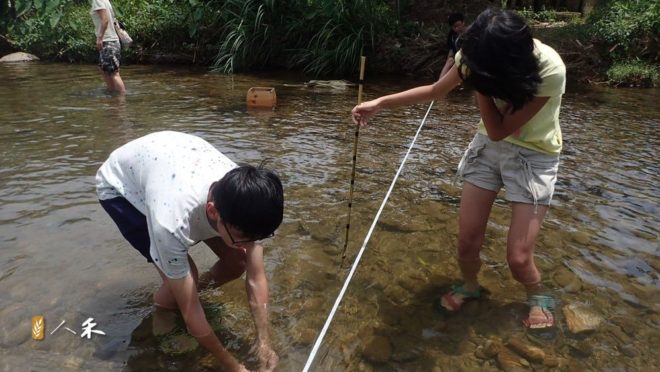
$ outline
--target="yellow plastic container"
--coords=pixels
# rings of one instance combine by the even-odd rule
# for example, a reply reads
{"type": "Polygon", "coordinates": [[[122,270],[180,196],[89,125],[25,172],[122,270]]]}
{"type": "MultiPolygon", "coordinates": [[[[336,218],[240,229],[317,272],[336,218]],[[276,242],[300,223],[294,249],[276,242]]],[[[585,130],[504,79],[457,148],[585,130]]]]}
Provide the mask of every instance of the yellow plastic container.
{"type": "Polygon", "coordinates": [[[246,97],[246,102],[248,109],[253,108],[269,108],[271,109],[275,107],[277,103],[277,100],[275,88],[269,87],[253,87],[248,90],[246,97]]]}

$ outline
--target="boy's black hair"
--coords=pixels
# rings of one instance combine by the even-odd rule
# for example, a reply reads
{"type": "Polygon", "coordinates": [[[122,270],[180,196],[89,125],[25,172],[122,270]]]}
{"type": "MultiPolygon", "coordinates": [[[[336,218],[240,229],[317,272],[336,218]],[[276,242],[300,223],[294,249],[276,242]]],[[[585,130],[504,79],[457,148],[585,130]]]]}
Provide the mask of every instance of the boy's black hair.
{"type": "Polygon", "coordinates": [[[519,109],[526,103],[532,100],[537,91],[538,84],[541,83],[539,62],[534,54],[534,43],[531,29],[523,18],[512,12],[504,10],[496,10],[489,8],[481,13],[461,36],[462,59],[458,70],[461,77],[467,84],[482,94],[501,99],[511,104],[514,111],[519,109]]]}
{"type": "Polygon", "coordinates": [[[447,21],[450,27],[453,26],[454,23],[458,21],[464,21],[464,17],[462,13],[460,13],[454,12],[456,13],[451,13],[448,17],[447,21]]]}
{"type": "Polygon", "coordinates": [[[258,240],[267,237],[277,229],[283,220],[283,188],[279,177],[272,171],[262,167],[256,167],[249,165],[243,165],[229,171],[214,187],[212,191],[213,200],[224,223],[238,229],[249,238],[258,240]]]}

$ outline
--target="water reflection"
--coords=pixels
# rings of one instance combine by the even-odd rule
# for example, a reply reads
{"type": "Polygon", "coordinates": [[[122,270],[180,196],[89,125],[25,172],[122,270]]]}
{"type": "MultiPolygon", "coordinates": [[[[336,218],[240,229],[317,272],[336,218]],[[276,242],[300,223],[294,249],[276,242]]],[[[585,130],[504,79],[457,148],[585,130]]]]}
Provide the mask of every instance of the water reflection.
{"type": "MultiPolygon", "coordinates": [[[[353,137],[348,111],[355,102],[356,92],[283,85],[303,81],[299,76],[277,75],[231,77],[181,68],[132,66],[122,73],[129,91],[125,99],[106,94],[93,67],[55,64],[0,65],[0,158],[0,331],[0,365],[7,370],[31,369],[136,370],[205,370],[214,366],[202,349],[180,355],[162,347],[163,339],[154,336],[150,297],[159,282],[151,266],[137,259],[97,204],[92,182],[96,169],[116,146],[155,130],[172,129],[200,135],[236,160],[254,164],[264,160],[280,172],[285,186],[287,205],[284,224],[267,248],[266,267],[271,280],[273,339],[281,357],[281,370],[300,370],[347,273],[340,268],[353,137]],[[60,331],[37,343],[30,339],[29,317],[38,314],[45,315],[49,332],[63,319],[74,329],[93,316],[108,337],[88,340],[60,331]],[[275,111],[246,112],[245,93],[252,86],[275,86],[279,105],[275,111]]],[[[319,370],[466,370],[498,368],[502,362],[483,354],[497,340],[526,340],[520,322],[525,313],[524,299],[503,262],[509,209],[501,199],[495,204],[483,252],[483,283],[491,293],[485,301],[474,302],[455,318],[445,319],[432,309],[434,298],[459,277],[454,257],[460,189],[452,185],[456,165],[475,129],[477,114],[466,91],[435,105],[386,208],[315,364],[319,370]]],[[[659,234],[657,90],[622,90],[570,87],[564,101],[562,121],[565,143],[556,196],[539,239],[537,261],[544,278],[564,304],[584,304],[606,320],[591,335],[573,336],[566,327],[554,343],[541,346],[561,367],[641,369],[660,364],[655,345],[660,341],[658,306],[659,234]]],[[[427,106],[388,111],[360,134],[349,256],[349,263],[357,251],[427,106]]],[[[218,333],[226,344],[252,367],[250,344],[254,334],[241,283],[235,282],[215,291],[204,291],[205,304],[217,309],[218,333]]],[[[365,88],[365,99],[403,88],[402,82],[384,79],[365,88]]],[[[213,262],[204,248],[193,248],[192,254],[202,270],[213,262]]]]}

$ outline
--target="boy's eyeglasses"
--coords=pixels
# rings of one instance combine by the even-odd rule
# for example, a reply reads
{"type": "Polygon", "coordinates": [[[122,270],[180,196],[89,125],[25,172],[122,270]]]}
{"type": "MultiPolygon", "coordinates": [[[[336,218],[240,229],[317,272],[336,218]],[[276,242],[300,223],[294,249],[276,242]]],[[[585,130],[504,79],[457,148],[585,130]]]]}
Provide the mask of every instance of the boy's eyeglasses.
{"type": "Polygon", "coordinates": [[[231,240],[233,245],[240,244],[249,243],[265,239],[270,238],[274,236],[274,232],[264,237],[255,239],[239,240],[234,240],[233,236],[232,236],[228,227],[226,223],[223,220],[223,225],[225,228],[231,240]]]}

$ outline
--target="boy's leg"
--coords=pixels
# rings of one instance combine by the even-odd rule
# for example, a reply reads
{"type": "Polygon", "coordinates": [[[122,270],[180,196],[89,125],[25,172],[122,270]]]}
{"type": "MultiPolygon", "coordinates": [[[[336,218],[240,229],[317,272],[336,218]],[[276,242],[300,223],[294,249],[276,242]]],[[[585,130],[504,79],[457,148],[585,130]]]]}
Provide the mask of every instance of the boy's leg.
{"type": "Polygon", "coordinates": [[[110,78],[112,83],[112,89],[116,92],[121,95],[125,94],[125,86],[119,72],[115,72],[117,73],[112,74],[110,78]]]}
{"type": "Polygon", "coordinates": [[[210,271],[216,286],[218,286],[238,278],[245,272],[247,255],[245,249],[229,247],[219,236],[211,239],[205,240],[205,242],[218,257],[220,259],[211,267],[210,271]]]}
{"type": "Polygon", "coordinates": [[[114,83],[113,79],[110,75],[103,71],[101,71],[101,74],[108,90],[109,91],[114,91],[114,83]]]}
{"type": "Polygon", "coordinates": [[[108,90],[115,92],[121,95],[125,94],[125,87],[123,81],[120,76],[119,73],[121,54],[121,47],[119,42],[103,42],[103,48],[100,52],[99,57],[99,66],[108,90]]]}

